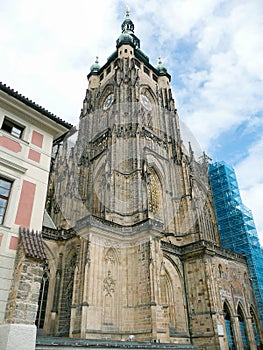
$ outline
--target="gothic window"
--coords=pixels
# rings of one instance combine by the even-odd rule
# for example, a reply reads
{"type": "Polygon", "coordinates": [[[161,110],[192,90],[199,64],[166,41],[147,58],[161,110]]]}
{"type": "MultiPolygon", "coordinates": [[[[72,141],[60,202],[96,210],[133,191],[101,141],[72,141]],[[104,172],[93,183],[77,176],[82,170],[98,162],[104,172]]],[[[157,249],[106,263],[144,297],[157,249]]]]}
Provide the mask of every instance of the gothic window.
{"type": "Polygon", "coordinates": [[[243,345],[244,349],[245,350],[249,350],[248,340],[247,335],[246,325],[244,312],[239,304],[237,312],[238,314],[240,328],[242,340],[243,345]]]}
{"type": "Polygon", "coordinates": [[[165,322],[169,326],[170,335],[174,334],[177,332],[184,332],[187,328],[186,321],[185,304],[183,292],[181,279],[177,270],[173,264],[168,260],[166,258],[162,265],[160,273],[160,300],[162,307],[163,314],[165,322]]]}
{"type": "Polygon", "coordinates": [[[76,258],[77,258],[76,254],[73,254],[66,263],[64,271],[63,289],[61,303],[60,321],[59,326],[59,335],[62,336],[68,336],[70,327],[71,309],[73,292],[74,276],[75,269],[76,265],[76,258]]]}
{"type": "Polygon", "coordinates": [[[156,217],[162,220],[163,219],[163,215],[162,211],[163,211],[162,190],[162,186],[158,176],[153,168],[149,168],[148,179],[148,205],[149,211],[153,213],[156,217]]]}
{"type": "Polygon", "coordinates": [[[259,347],[260,343],[259,332],[260,327],[259,326],[258,321],[256,317],[255,313],[252,306],[250,308],[250,312],[252,324],[253,330],[255,341],[257,346],[259,347]]]}
{"type": "Polygon", "coordinates": [[[220,263],[218,266],[219,277],[222,278],[223,276],[223,271],[222,266],[220,263]]]}
{"type": "Polygon", "coordinates": [[[229,350],[236,350],[235,342],[234,338],[233,325],[232,323],[230,310],[227,304],[228,303],[224,303],[224,307],[223,308],[225,317],[224,318],[224,322],[226,330],[226,333],[229,350]]]}
{"type": "Polygon", "coordinates": [[[43,276],[42,278],[40,290],[38,304],[38,309],[35,323],[38,329],[39,328],[43,328],[44,326],[45,319],[46,313],[47,299],[49,287],[49,270],[47,264],[44,267],[43,276]]]}
{"type": "Polygon", "coordinates": [[[105,203],[104,197],[105,195],[105,178],[103,178],[102,172],[101,170],[96,174],[96,178],[94,183],[92,201],[92,211],[93,215],[100,216],[102,216],[104,211],[105,203]]]}

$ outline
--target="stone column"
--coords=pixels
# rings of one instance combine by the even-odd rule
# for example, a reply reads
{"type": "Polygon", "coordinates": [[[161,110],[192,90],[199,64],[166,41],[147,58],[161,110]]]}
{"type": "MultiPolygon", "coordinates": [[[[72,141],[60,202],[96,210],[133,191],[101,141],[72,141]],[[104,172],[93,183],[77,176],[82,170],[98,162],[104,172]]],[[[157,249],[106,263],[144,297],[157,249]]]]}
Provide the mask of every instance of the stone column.
{"type": "Polygon", "coordinates": [[[13,277],[6,308],[5,319],[5,324],[0,325],[0,349],[11,350],[17,349],[22,350],[35,350],[36,330],[35,322],[38,306],[39,291],[41,284],[43,268],[42,266],[45,255],[40,234],[27,231],[21,233],[15,261],[13,277]]]}

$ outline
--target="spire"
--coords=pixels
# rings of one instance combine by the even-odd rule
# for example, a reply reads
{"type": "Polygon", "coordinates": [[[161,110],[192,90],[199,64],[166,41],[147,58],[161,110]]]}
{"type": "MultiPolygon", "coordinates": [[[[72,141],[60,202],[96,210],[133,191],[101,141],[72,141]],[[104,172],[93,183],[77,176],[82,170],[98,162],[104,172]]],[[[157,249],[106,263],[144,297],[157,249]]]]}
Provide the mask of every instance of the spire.
{"type": "Polygon", "coordinates": [[[126,15],[124,20],[121,26],[122,32],[118,39],[117,40],[117,47],[118,47],[122,44],[129,44],[135,47],[136,48],[140,48],[140,40],[135,36],[134,31],[134,24],[130,18],[130,10],[128,6],[126,8],[126,15]]]}
{"type": "Polygon", "coordinates": [[[122,24],[121,29],[122,27],[122,33],[130,33],[128,34],[134,33],[134,25],[130,18],[130,10],[128,6],[126,8],[126,17],[122,24]]]}
{"type": "Polygon", "coordinates": [[[126,9],[126,18],[129,18],[130,12],[130,10],[127,4],[126,9]]]}

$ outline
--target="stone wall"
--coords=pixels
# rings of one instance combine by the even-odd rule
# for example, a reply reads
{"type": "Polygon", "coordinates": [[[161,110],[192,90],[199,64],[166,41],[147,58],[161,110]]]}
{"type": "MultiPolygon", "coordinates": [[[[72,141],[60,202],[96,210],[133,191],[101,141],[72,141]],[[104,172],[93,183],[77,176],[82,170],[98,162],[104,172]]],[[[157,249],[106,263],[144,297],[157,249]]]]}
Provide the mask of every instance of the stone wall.
{"type": "Polygon", "coordinates": [[[19,243],[15,262],[13,278],[6,308],[5,321],[7,323],[25,324],[34,325],[36,317],[38,305],[39,292],[43,270],[41,261],[30,257],[26,257],[21,242],[19,243]]]}

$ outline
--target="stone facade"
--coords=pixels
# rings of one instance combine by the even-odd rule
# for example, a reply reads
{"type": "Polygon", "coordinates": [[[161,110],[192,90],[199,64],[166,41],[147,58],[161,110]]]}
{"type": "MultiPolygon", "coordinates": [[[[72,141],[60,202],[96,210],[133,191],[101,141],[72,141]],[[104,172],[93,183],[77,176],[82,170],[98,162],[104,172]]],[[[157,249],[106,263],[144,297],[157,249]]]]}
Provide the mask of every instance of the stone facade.
{"type": "Polygon", "coordinates": [[[128,15],[122,26],[123,32],[117,41],[117,49],[101,69],[96,62],[88,76],[90,86],[86,92],[78,128],[72,130],[63,142],[55,146],[46,207],[58,229],[43,228],[47,260],[46,277],[40,293],[45,296],[45,307],[40,305],[39,314],[43,315],[43,322],[39,324],[47,334],[92,339],[129,340],[196,345],[201,349],[228,349],[234,341],[236,350],[246,348],[246,342],[251,349],[256,349],[257,337],[262,339],[262,331],[259,326],[258,317],[246,262],[243,256],[221,249],[207,172],[207,156],[197,161],[191,148],[186,149],[181,137],[179,120],[170,88],[170,76],[160,62],[156,69],[149,63],[149,59],[140,49],[139,39],[133,34],[134,27],[128,15]]]}
{"type": "Polygon", "coordinates": [[[46,256],[43,250],[42,237],[37,233],[24,230],[21,234],[18,246],[15,260],[13,277],[6,308],[5,319],[5,323],[14,324],[35,325],[35,322],[38,308],[39,292],[42,280],[43,270],[43,261],[46,257],[46,256]]]}

